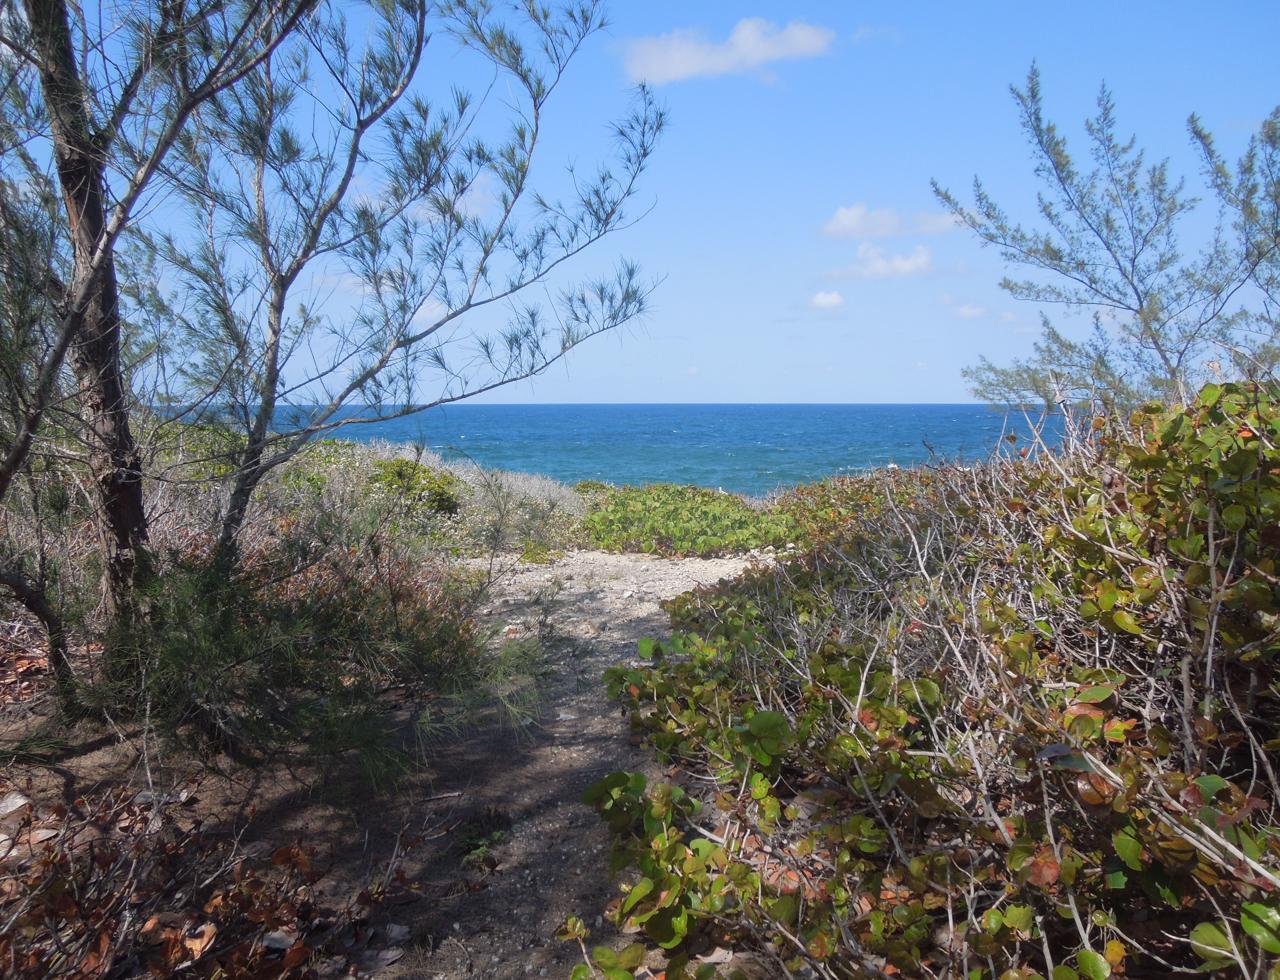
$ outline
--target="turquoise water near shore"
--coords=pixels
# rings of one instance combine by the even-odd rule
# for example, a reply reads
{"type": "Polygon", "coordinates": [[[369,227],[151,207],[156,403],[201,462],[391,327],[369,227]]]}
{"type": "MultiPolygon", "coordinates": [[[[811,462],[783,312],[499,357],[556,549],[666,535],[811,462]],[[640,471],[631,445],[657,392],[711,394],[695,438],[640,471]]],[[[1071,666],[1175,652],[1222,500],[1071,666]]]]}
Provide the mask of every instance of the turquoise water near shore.
{"type": "MultiPolygon", "coordinates": [[[[842,473],[858,472],[892,463],[903,466],[932,461],[974,461],[990,455],[1009,431],[1025,440],[1028,430],[1024,415],[982,405],[903,404],[789,405],[770,404],[516,405],[458,404],[391,421],[343,426],[335,435],[346,439],[420,443],[449,459],[469,459],[488,467],[543,474],[569,483],[591,478],[625,485],[658,482],[686,483],[756,495],[842,473]]],[[[1046,431],[1056,437],[1061,421],[1051,417],[1046,431]]]]}

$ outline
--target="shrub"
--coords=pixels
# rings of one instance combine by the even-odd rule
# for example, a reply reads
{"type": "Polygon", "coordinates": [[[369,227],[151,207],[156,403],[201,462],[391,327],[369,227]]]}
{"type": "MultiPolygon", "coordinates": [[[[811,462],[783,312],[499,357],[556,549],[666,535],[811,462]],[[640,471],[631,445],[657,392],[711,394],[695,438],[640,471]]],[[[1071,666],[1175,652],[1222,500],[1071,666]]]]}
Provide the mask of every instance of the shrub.
{"type": "Polygon", "coordinates": [[[855,521],[867,526],[884,517],[891,499],[900,502],[908,501],[917,491],[916,477],[903,479],[900,471],[882,470],[869,475],[833,477],[815,484],[797,487],[782,494],[771,502],[771,507],[786,521],[791,539],[798,544],[811,548],[843,533],[850,523],[855,521]]]}
{"type": "Polygon", "coordinates": [[[377,459],[372,464],[372,474],[369,479],[370,485],[379,491],[403,502],[411,513],[455,514],[459,511],[462,485],[456,476],[444,470],[428,466],[412,459],[400,457],[389,459],[377,459]]]}
{"type": "Polygon", "coordinates": [[[609,550],[675,555],[715,556],[785,543],[789,526],[778,514],[753,507],[737,495],[697,487],[655,484],[647,486],[610,489],[597,499],[585,520],[586,529],[597,546],[609,550]]]}
{"type": "Polygon", "coordinates": [[[304,491],[313,494],[323,493],[330,485],[335,471],[356,469],[361,466],[360,449],[356,444],[341,440],[319,440],[308,445],[283,468],[280,478],[281,484],[290,489],[304,491]]]}
{"type": "Polygon", "coordinates": [[[520,560],[525,563],[532,564],[548,564],[557,554],[541,541],[531,541],[524,544],[521,551],[520,560]]]}
{"type": "Polygon", "coordinates": [[[228,579],[210,560],[207,542],[195,540],[187,552],[171,555],[144,597],[150,615],[113,643],[105,680],[88,694],[112,714],[143,713],[170,735],[193,736],[205,747],[262,756],[299,743],[320,757],[362,748],[368,762],[387,761],[390,718],[379,698],[391,688],[412,699],[435,696],[475,675],[480,658],[470,616],[472,596],[451,578],[445,566],[423,562],[377,538],[362,552],[333,541],[292,535],[287,521],[276,537],[260,542],[244,556],[242,573],[228,579]]]}
{"type": "Polygon", "coordinates": [[[585,509],[582,499],[570,488],[547,477],[527,473],[486,470],[474,465],[458,466],[456,473],[466,482],[468,489],[464,506],[442,537],[460,553],[490,555],[506,551],[535,556],[546,555],[581,545],[583,536],[581,517],[585,509]]]}
{"type": "Polygon", "coordinates": [[[828,976],[1099,977],[1227,970],[1250,978],[1271,975],[1280,946],[1280,790],[1275,761],[1280,741],[1280,533],[1280,403],[1273,387],[1212,385],[1185,411],[1146,407],[1127,421],[1097,418],[1061,452],[974,468],[940,468],[835,485],[800,498],[853,497],[805,554],[671,604],[679,634],[667,649],[643,644],[652,665],[611,669],[608,682],[659,757],[688,775],[674,786],[614,773],[587,794],[615,831],[615,864],[640,873],[616,908],[617,917],[677,953],[696,934],[769,947],[792,969],[828,976]]]}
{"type": "Polygon", "coordinates": [[[170,479],[186,481],[222,480],[233,474],[235,459],[247,443],[243,434],[230,426],[213,421],[189,422],[145,414],[140,419],[139,439],[142,444],[152,446],[156,454],[155,462],[157,469],[170,479]]]}

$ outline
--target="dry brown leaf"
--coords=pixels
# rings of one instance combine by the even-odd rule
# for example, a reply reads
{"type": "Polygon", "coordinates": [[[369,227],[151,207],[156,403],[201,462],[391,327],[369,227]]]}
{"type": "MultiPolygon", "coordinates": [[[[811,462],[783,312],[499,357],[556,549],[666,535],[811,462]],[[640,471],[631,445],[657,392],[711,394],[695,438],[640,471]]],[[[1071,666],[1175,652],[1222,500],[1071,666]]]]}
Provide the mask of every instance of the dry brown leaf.
{"type": "Polygon", "coordinates": [[[147,919],[139,933],[139,939],[144,943],[151,945],[157,945],[166,942],[175,935],[180,933],[184,925],[184,918],[180,914],[169,912],[160,912],[152,915],[147,919]]]}
{"type": "Polygon", "coordinates": [[[24,808],[31,805],[30,799],[23,794],[15,790],[8,793],[4,796],[0,798],[0,820],[24,808]]]}

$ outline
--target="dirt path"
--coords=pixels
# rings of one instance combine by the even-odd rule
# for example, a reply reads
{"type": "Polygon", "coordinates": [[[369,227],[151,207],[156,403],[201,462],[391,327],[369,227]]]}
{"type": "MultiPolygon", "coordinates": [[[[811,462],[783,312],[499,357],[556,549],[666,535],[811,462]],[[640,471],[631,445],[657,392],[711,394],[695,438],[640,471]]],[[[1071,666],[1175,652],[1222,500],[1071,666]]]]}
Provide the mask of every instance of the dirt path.
{"type": "Polygon", "coordinates": [[[450,814],[452,860],[436,860],[430,899],[406,910],[401,920],[412,931],[404,959],[379,975],[390,977],[458,978],[566,977],[578,952],[553,936],[568,915],[581,915],[592,929],[592,941],[608,941],[611,931],[596,915],[617,892],[607,870],[608,836],[595,814],[578,800],[583,789],[609,770],[644,767],[647,761],[630,743],[622,713],[606,699],[600,677],[608,666],[633,659],[639,638],[665,636],[670,630],[659,601],[741,571],[746,559],[666,559],[576,551],[545,565],[519,565],[505,576],[484,614],[508,638],[542,634],[549,656],[538,721],[523,737],[497,724],[443,747],[433,762],[435,793],[445,799],[458,792],[456,811],[450,814]]]}

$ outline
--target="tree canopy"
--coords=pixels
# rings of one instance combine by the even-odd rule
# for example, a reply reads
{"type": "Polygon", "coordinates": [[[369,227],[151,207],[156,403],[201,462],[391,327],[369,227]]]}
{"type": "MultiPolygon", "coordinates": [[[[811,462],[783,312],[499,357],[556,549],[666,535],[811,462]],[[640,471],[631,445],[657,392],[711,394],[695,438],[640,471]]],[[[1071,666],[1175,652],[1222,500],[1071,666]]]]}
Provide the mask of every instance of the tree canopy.
{"type": "Polygon", "coordinates": [[[1152,396],[1185,404],[1204,380],[1218,373],[1257,377],[1272,370],[1276,340],[1275,300],[1280,191],[1276,165],[1280,148],[1280,106],[1265,122],[1234,169],[1219,155],[1207,130],[1194,116],[1189,123],[1190,136],[1203,155],[1208,189],[1219,209],[1209,233],[1197,242],[1192,214],[1202,202],[1188,192],[1185,179],[1172,176],[1168,159],[1150,163],[1134,137],[1121,137],[1113,95],[1103,84],[1092,116],[1085,121],[1088,164],[1073,155],[1057,125],[1046,117],[1039,70],[1033,64],[1023,88],[1011,87],[1041,188],[1036,201],[1037,222],[1028,226],[1011,217],[980,178],[975,178],[971,206],[934,181],[936,197],[985,244],[995,246],[1009,265],[1025,275],[1005,277],[1000,286],[1019,299],[1091,313],[1093,331],[1081,340],[1042,313],[1042,333],[1031,356],[1002,366],[985,357],[965,372],[977,396],[1000,403],[1039,400],[1050,403],[1093,397],[1126,404],[1152,396]]]}

